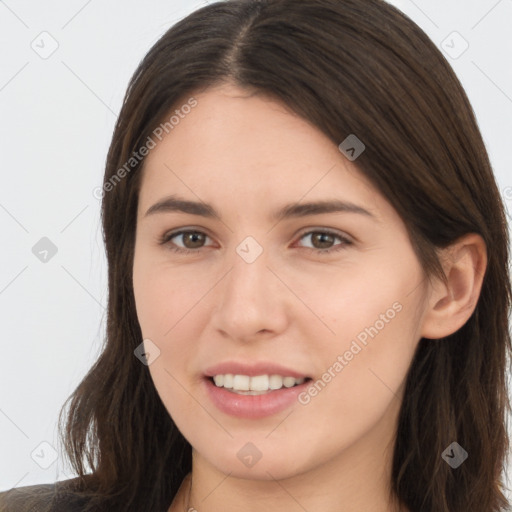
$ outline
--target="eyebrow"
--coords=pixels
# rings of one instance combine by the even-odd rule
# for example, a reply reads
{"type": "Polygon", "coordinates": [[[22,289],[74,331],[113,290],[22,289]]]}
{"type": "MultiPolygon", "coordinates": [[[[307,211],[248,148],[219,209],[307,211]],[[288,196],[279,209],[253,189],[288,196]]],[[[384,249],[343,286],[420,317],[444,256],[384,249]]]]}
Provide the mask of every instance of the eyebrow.
{"type": "MultiPolygon", "coordinates": [[[[271,216],[271,220],[278,221],[285,219],[317,215],[328,213],[353,213],[360,214],[374,218],[374,215],[364,208],[353,203],[336,199],[303,203],[295,203],[286,205],[274,212],[271,216]]],[[[197,202],[184,199],[175,195],[171,195],[162,199],[150,207],[146,212],[144,216],[145,217],[159,213],[180,212],[210,218],[216,218],[221,219],[221,217],[213,206],[203,202],[197,202]]]]}

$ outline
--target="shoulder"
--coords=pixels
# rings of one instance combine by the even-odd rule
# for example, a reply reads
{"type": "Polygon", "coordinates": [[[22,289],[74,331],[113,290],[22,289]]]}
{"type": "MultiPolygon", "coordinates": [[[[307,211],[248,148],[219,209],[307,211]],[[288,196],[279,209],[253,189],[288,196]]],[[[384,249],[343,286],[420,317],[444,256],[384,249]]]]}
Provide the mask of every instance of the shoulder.
{"type": "Polygon", "coordinates": [[[72,479],[64,481],[46,484],[42,484],[13,488],[7,491],[0,492],[0,512],[81,512],[83,507],[86,503],[86,499],[75,495],[71,492],[66,490],[72,486],[76,479],[72,479]]]}

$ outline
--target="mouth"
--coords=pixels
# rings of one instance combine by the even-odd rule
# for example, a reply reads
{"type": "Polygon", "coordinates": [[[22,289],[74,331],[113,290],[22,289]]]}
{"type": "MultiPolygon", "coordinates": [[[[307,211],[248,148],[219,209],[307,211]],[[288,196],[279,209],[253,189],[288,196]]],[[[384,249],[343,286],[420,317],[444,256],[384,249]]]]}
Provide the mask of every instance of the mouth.
{"type": "Polygon", "coordinates": [[[204,376],[203,381],[205,394],[217,409],[230,416],[255,420],[262,419],[280,413],[297,404],[299,395],[305,392],[313,378],[302,376],[297,377],[275,374],[264,374],[251,376],[242,374],[215,374],[210,376],[204,376]]]}
{"type": "Polygon", "coordinates": [[[275,374],[265,374],[253,376],[238,374],[219,374],[205,377],[216,387],[224,389],[232,393],[240,395],[262,395],[272,393],[280,390],[284,388],[288,389],[299,386],[313,379],[310,377],[298,377],[275,374]]]}
{"type": "Polygon", "coordinates": [[[240,361],[232,360],[219,363],[203,370],[204,392],[214,406],[223,413],[233,417],[252,419],[262,419],[282,412],[298,403],[298,396],[308,388],[312,380],[311,376],[292,366],[284,366],[268,360],[252,361],[240,361]]]}

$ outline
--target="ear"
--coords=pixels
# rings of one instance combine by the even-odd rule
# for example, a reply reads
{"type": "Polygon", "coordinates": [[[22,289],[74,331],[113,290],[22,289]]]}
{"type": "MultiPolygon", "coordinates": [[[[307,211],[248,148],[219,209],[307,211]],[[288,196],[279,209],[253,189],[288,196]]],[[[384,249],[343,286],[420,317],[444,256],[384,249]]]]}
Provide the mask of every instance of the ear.
{"type": "Polygon", "coordinates": [[[467,234],[440,252],[440,259],[447,279],[446,283],[436,278],[431,282],[430,291],[422,323],[421,336],[430,339],[438,339],[454,333],[465,324],[472,314],[478,301],[487,264],[487,252],[485,243],[479,234],[467,234]]]}

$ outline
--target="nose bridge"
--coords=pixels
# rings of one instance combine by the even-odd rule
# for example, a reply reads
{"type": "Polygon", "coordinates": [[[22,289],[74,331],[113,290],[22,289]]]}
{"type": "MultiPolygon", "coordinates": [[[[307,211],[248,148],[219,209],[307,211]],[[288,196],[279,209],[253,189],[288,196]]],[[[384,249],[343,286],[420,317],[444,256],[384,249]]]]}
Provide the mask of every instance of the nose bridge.
{"type": "Polygon", "coordinates": [[[232,298],[239,300],[257,300],[263,297],[265,291],[270,285],[269,278],[272,274],[268,268],[268,251],[264,250],[262,245],[257,242],[253,237],[246,237],[235,249],[231,259],[232,266],[230,272],[227,277],[228,282],[225,292],[225,300],[232,298]]]}
{"type": "Polygon", "coordinates": [[[283,304],[279,305],[279,286],[274,275],[269,269],[270,264],[267,251],[252,237],[246,237],[234,250],[234,254],[229,258],[230,270],[225,277],[224,282],[219,289],[218,300],[216,308],[217,327],[235,338],[247,338],[262,330],[275,330],[281,328],[284,317],[283,304]]]}

